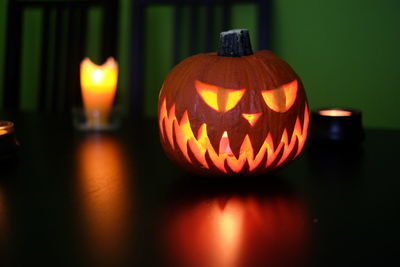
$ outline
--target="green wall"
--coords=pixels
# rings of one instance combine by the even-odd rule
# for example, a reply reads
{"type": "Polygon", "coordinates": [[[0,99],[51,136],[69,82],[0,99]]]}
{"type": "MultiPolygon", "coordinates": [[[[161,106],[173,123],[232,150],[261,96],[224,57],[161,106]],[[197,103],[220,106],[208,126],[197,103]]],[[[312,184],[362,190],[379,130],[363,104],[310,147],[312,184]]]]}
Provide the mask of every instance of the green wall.
{"type": "MultiPolygon", "coordinates": [[[[397,14],[400,9],[400,1],[394,0],[337,0],[333,1],[309,0],[275,0],[273,4],[272,48],[277,55],[287,60],[301,77],[305,85],[312,108],[331,106],[343,106],[361,109],[364,115],[364,125],[371,127],[400,128],[400,119],[395,109],[400,93],[397,88],[400,75],[400,69],[395,65],[400,58],[396,48],[400,46],[400,35],[398,31],[398,19],[397,14]]],[[[144,66],[146,114],[154,116],[156,112],[156,106],[158,91],[165,76],[171,68],[171,43],[173,10],[168,6],[151,7],[146,11],[148,27],[147,31],[155,34],[145,36],[146,47],[145,51],[146,61],[144,66]]],[[[126,109],[128,104],[126,91],[128,79],[127,56],[129,48],[127,32],[129,28],[130,0],[120,0],[120,36],[118,61],[120,66],[120,73],[118,99],[119,104],[126,109]]],[[[252,5],[235,5],[233,12],[233,28],[249,28],[252,33],[253,43],[256,44],[256,25],[255,21],[256,7],[252,5]]],[[[34,93],[38,88],[25,81],[34,78],[35,55],[26,55],[22,50],[24,58],[28,65],[23,68],[23,108],[29,110],[35,108],[34,93]]],[[[98,45],[99,33],[95,31],[102,15],[94,9],[89,18],[92,30],[89,37],[92,41],[88,46],[88,56],[96,60],[99,50],[98,45]]],[[[4,39],[6,12],[6,0],[0,0],[0,82],[2,86],[4,54],[4,39]]],[[[34,27],[42,22],[33,9],[29,14],[31,22],[25,22],[26,27],[34,27]]],[[[26,37],[36,46],[40,44],[34,34],[26,37]]],[[[182,51],[182,57],[186,56],[187,51],[182,51]]],[[[2,95],[0,86],[0,100],[2,95]]]]}
{"type": "Polygon", "coordinates": [[[361,109],[364,115],[363,119],[366,126],[400,128],[400,113],[396,108],[400,103],[400,92],[399,88],[400,70],[398,63],[400,59],[399,49],[400,45],[399,20],[400,0],[338,0],[332,1],[310,0],[297,1],[293,0],[281,0],[275,1],[274,36],[273,43],[274,51],[289,62],[303,79],[312,108],[328,106],[347,106],[361,109]]]}

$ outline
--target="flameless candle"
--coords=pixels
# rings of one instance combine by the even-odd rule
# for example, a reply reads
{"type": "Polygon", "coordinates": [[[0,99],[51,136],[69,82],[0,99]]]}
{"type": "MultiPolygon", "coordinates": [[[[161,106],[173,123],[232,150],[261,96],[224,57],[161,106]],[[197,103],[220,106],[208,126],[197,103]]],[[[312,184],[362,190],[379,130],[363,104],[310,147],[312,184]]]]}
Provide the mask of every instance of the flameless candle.
{"type": "Polygon", "coordinates": [[[90,61],[90,59],[86,58],[81,62],[80,71],[81,87],[84,107],[86,114],[89,127],[100,128],[107,123],[114,99],[116,91],[118,75],[118,66],[115,60],[111,57],[102,65],[97,65],[90,61]]]}
{"type": "Polygon", "coordinates": [[[13,123],[8,121],[0,121],[0,136],[8,134],[13,132],[13,123]]]}
{"type": "Polygon", "coordinates": [[[324,110],[319,110],[319,112],[318,113],[323,116],[340,117],[347,116],[351,116],[352,112],[347,110],[337,109],[326,109],[324,110]]]}
{"type": "Polygon", "coordinates": [[[310,139],[314,142],[316,141],[350,143],[358,143],[363,140],[364,136],[361,117],[361,111],[352,109],[338,108],[328,108],[324,109],[320,109],[313,111],[311,115],[310,134],[310,139]]]}

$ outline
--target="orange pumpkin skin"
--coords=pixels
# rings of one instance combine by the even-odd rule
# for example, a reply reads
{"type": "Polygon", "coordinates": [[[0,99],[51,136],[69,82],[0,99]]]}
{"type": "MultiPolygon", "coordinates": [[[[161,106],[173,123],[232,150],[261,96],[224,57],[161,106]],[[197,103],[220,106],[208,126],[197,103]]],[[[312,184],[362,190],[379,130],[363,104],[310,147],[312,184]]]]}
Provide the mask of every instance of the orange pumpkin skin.
{"type": "Polygon", "coordinates": [[[300,79],[288,64],[274,55],[271,51],[258,51],[251,55],[236,57],[219,56],[215,53],[201,54],[187,58],[173,68],[165,80],[159,95],[158,115],[161,143],[168,157],[178,165],[191,172],[209,175],[244,175],[266,173],[273,171],[286,165],[299,155],[307,138],[309,119],[308,106],[305,92],[300,79]]]}

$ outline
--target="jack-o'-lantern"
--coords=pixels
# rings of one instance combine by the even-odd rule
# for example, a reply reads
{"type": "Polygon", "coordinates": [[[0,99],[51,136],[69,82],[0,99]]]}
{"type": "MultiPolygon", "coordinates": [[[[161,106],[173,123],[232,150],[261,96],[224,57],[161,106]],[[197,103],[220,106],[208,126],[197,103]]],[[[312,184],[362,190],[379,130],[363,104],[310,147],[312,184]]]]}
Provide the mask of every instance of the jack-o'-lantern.
{"type": "Polygon", "coordinates": [[[161,143],[169,158],[187,170],[200,174],[221,175],[265,173],[286,165],[299,155],[306,140],[309,121],[308,106],[304,89],[300,79],[288,64],[274,55],[271,51],[252,52],[248,30],[233,30],[221,33],[219,52],[195,55],[186,59],[180,63],[169,73],[160,91],[158,111],[161,143]]]}
{"type": "Polygon", "coordinates": [[[167,266],[184,267],[225,267],[260,266],[283,267],[306,266],[309,251],[309,224],[304,206],[296,196],[278,193],[237,193],[231,194],[226,192],[201,196],[192,191],[189,197],[187,191],[180,195],[180,201],[172,204],[166,211],[166,218],[163,222],[163,248],[167,266]]]}

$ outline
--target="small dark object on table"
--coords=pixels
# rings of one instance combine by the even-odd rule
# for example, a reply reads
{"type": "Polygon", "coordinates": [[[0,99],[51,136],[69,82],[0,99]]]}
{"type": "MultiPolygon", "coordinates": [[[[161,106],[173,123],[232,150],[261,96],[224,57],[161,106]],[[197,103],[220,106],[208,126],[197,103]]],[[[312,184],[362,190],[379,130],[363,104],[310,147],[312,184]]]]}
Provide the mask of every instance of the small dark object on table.
{"type": "Polygon", "coordinates": [[[16,138],[14,129],[14,125],[12,122],[6,121],[0,121],[0,160],[4,158],[7,158],[13,156],[18,149],[19,145],[19,144],[16,138]]]}

